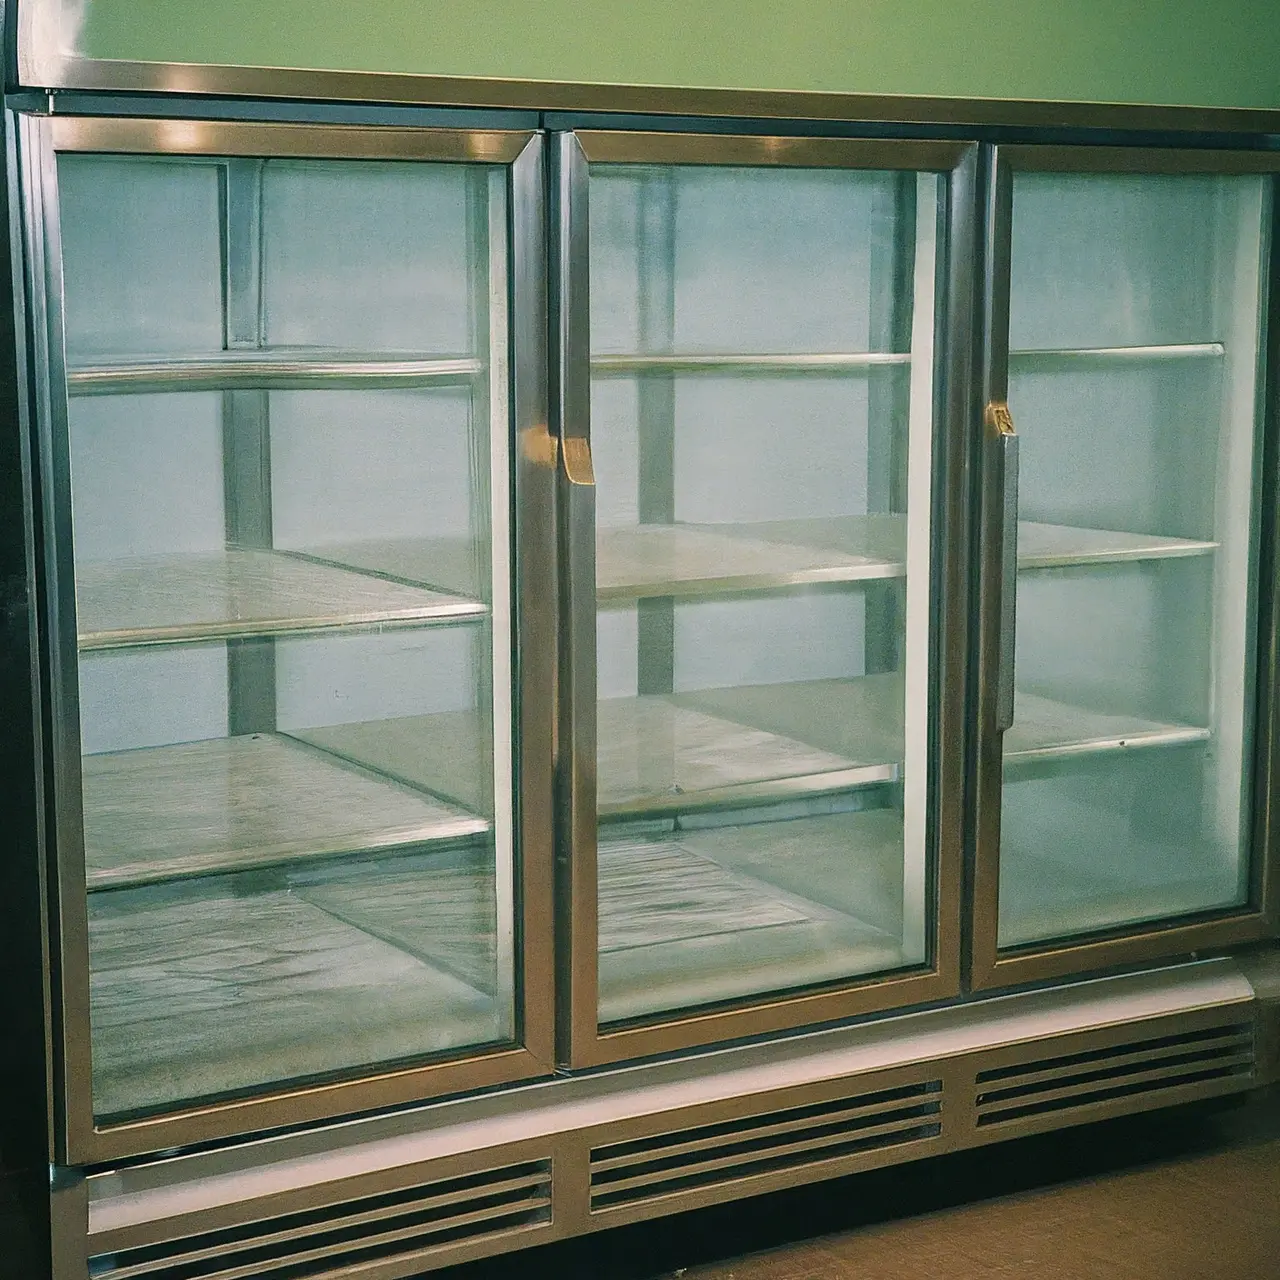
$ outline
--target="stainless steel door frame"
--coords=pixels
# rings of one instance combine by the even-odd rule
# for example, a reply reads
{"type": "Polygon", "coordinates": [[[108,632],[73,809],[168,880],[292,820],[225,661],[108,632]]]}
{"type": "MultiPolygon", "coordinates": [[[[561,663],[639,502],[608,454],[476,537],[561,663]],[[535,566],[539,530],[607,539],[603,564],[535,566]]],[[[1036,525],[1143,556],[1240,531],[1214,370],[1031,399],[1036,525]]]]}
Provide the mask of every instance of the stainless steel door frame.
{"type": "Polygon", "coordinates": [[[552,911],[552,761],[556,612],[545,584],[554,580],[554,445],[546,430],[545,319],[546,292],[542,138],[535,133],[64,117],[21,116],[19,149],[37,424],[35,480],[43,519],[44,613],[41,621],[49,669],[50,887],[55,1005],[57,1160],[80,1166],[545,1075],[554,1064],[554,973],[548,924],[552,911]],[[514,885],[516,1016],[514,1044],[405,1068],[377,1065],[333,1083],[268,1086],[260,1093],[106,1125],[94,1123],[90,1056],[88,927],[80,782],[75,605],[67,435],[67,372],[63,346],[62,283],[56,154],[61,151],[185,155],[423,160],[499,164],[507,170],[505,201],[510,211],[506,242],[494,245],[505,257],[493,304],[509,309],[510,332],[491,374],[508,442],[512,567],[510,625],[495,626],[494,649],[507,642],[513,661],[515,827],[514,885]]]}
{"type": "Polygon", "coordinates": [[[942,999],[959,992],[965,649],[967,602],[965,429],[974,395],[969,361],[974,310],[978,148],[974,144],[635,132],[587,131],[552,135],[550,140],[552,328],[552,421],[560,445],[561,633],[559,730],[557,760],[557,852],[559,1057],[572,1066],[589,1066],[768,1033],[942,999]],[[945,266],[939,267],[940,354],[935,356],[932,616],[931,663],[935,700],[931,728],[929,844],[934,869],[927,897],[936,923],[929,963],[921,970],[842,982],[820,989],[741,1000],[733,1006],[691,1011],[602,1031],[598,1024],[595,499],[591,456],[587,167],[590,162],[885,169],[939,172],[947,179],[946,228],[939,234],[945,266]]]}
{"type": "Polygon", "coordinates": [[[974,625],[976,679],[973,698],[974,786],[970,942],[964,964],[971,989],[982,990],[1217,950],[1274,936],[1280,928],[1280,875],[1276,850],[1280,829],[1273,799],[1280,776],[1277,734],[1280,729],[1280,562],[1277,558],[1277,456],[1280,408],[1280,177],[1271,177],[1269,270],[1261,283],[1266,293],[1261,479],[1261,568],[1258,609],[1257,672],[1250,896],[1246,906],[1178,920],[1158,919],[1073,940],[1034,943],[1002,951],[998,946],[1003,731],[1012,720],[1015,571],[1017,502],[1016,426],[1008,415],[1010,272],[1012,248],[1012,185],[1014,171],[1116,174],[1280,175],[1280,156],[1268,152],[1145,148],[1005,145],[984,147],[983,258],[985,262],[981,406],[971,420],[979,484],[978,603],[974,625]]]}

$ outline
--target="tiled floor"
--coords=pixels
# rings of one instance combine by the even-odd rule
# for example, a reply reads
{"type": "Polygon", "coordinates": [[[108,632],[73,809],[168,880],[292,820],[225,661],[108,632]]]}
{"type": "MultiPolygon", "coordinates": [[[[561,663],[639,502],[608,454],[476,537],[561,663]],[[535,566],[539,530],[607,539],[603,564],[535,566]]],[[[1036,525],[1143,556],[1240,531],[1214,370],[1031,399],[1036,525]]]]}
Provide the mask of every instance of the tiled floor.
{"type": "Polygon", "coordinates": [[[1280,1280],[1280,1088],[1229,1110],[1155,1113],[849,1178],[441,1272],[435,1280],[511,1280],[545,1276],[575,1280],[844,1280],[1213,1280],[1280,1280]]]}

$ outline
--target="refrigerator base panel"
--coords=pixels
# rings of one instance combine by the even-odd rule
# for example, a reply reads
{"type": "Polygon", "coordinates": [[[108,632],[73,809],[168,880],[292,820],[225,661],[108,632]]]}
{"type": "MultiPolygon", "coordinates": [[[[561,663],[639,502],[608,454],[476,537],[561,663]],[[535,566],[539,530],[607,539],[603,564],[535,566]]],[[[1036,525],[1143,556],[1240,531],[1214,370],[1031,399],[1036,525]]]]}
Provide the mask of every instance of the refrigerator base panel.
{"type": "Polygon", "coordinates": [[[1225,959],[993,998],[758,1044],[537,1082],[500,1091],[95,1173],[56,1170],[55,1226],[77,1255],[57,1280],[197,1274],[207,1277],[307,1275],[336,1278],[356,1263],[381,1277],[404,1277],[471,1259],[648,1218],[1036,1132],[1246,1090],[1267,1079],[1257,1033],[1259,998],[1237,963],[1225,959]]]}

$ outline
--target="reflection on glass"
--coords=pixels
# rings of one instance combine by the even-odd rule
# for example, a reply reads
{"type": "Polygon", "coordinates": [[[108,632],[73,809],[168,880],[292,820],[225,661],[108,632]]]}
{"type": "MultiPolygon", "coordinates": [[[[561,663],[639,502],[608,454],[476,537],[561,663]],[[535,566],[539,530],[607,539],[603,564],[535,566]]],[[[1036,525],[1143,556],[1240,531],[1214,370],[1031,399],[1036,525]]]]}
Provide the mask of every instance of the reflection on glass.
{"type": "Polygon", "coordinates": [[[1005,739],[999,941],[1007,946],[1239,904],[1248,896],[1248,762],[1251,756],[1256,542],[1255,448],[1264,190],[1259,178],[1017,174],[1014,187],[1010,401],[1021,439],[1016,719],[1005,739]]]}
{"type": "Polygon", "coordinates": [[[502,173],[479,167],[243,160],[166,160],[72,156],[60,160],[78,626],[85,856],[89,905],[94,1097],[98,1116],[133,1114],[510,1039],[513,1034],[511,740],[505,391],[490,393],[489,352],[506,346],[505,186],[502,173]],[[244,364],[284,354],[310,371],[306,386],[243,376],[244,364]],[[394,385],[373,378],[379,361],[411,356],[418,373],[394,385]],[[108,394],[77,394],[84,366],[120,374],[108,394]],[[180,368],[193,359],[229,373],[184,390],[180,368]],[[141,362],[167,370],[168,381],[136,377],[141,362]]]}
{"type": "Polygon", "coordinates": [[[897,968],[926,960],[930,446],[938,179],[890,173],[615,166],[591,168],[592,441],[597,481],[599,912],[599,1020],[609,1023],[897,968]]]}

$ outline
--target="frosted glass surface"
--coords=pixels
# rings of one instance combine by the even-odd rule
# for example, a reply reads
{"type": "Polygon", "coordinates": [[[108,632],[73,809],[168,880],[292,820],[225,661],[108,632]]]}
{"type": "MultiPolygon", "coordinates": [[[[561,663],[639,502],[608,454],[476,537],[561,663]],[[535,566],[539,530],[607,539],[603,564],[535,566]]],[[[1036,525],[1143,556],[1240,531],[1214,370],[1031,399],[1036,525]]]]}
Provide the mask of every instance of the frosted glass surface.
{"type": "Polygon", "coordinates": [[[362,539],[441,536],[465,539],[472,531],[474,490],[486,478],[478,474],[476,448],[470,398],[466,391],[452,389],[414,392],[341,390],[318,392],[276,392],[271,397],[273,466],[272,509],[276,545],[303,548],[362,539]]]}
{"type": "Polygon", "coordinates": [[[231,338],[239,361],[272,347],[337,349],[360,356],[471,354],[481,369],[472,383],[402,389],[330,377],[318,349],[314,390],[227,384],[196,392],[118,381],[103,394],[68,393],[71,518],[77,574],[83,842],[88,899],[94,1103],[98,1117],[160,1112],[234,1092],[270,1090],[317,1075],[355,1077],[385,1066],[512,1040],[517,1021],[511,654],[493,648],[511,637],[509,539],[492,535],[494,502],[510,528],[508,461],[507,393],[490,387],[489,333],[507,342],[506,262],[505,187],[486,166],[208,158],[166,160],[73,156],[60,159],[68,361],[103,365],[197,354],[211,375],[231,338]]]}
{"type": "Polygon", "coordinates": [[[87,754],[166,745],[219,737],[227,733],[228,672],[225,647],[221,645],[148,647],[117,653],[83,653],[79,662],[82,750],[87,754]],[[181,699],[173,697],[175,688],[184,691],[181,699]]]}
{"type": "Polygon", "coordinates": [[[1215,301],[1222,264],[1222,212],[1241,180],[1194,176],[1133,175],[1080,177],[1074,174],[1018,174],[1015,181],[1012,274],[1017,283],[1010,300],[1010,343],[1015,349],[1203,342],[1219,339],[1215,301]]]}
{"type": "Polygon", "coordinates": [[[653,170],[597,167],[592,172],[591,208],[592,346],[598,354],[634,351],[640,342],[646,306],[638,284],[658,250],[653,233],[661,222],[663,201],[673,208],[674,261],[662,266],[674,276],[676,324],[660,349],[688,352],[755,352],[862,351],[870,347],[876,258],[890,254],[896,227],[893,174],[716,168],[653,170]]]}
{"type": "Polygon", "coordinates": [[[677,520],[714,523],[854,515],[868,512],[868,468],[871,464],[869,390],[866,379],[774,379],[743,377],[690,379],[677,388],[675,446],[677,520]]]}
{"type": "Polygon", "coordinates": [[[932,338],[937,184],[933,178],[858,171],[597,165],[590,170],[589,254],[592,355],[655,357],[639,373],[597,363],[591,389],[591,436],[597,488],[597,790],[602,819],[599,837],[599,1020],[615,1022],[919,963],[926,956],[925,790],[932,338]],[[898,353],[898,364],[794,371],[746,367],[711,372],[663,367],[661,356],[856,353],[898,353]],[[909,726],[903,672],[910,610],[918,700],[909,726]]]}
{"type": "Polygon", "coordinates": [[[1259,272],[1266,205],[1259,179],[1186,176],[1015,175],[1010,343],[1014,349],[1057,349],[1054,357],[1013,356],[1009,400],[1020,438],[1020,520],[1197,541],[1196,554],[1156,560],[1136,551],[1126,561],[1022,571],[1017,586],[1016,683],[1028,720],[1016,713],[1012,740],[1033,729],[1039,698],[1051,698],[1064,722],[1080,725],[1080,743],[1060,734],[1060,760],[1041,753],[1035,766],[1007,754],[1002,814],[999,942],[1006,947],[1241,904],[1248,894],[1250,786],[1253,737],[1258,353],[1263,342],[1259,272]],[[1158,723],[1132,743],[1119,734],[1105,751],[1087,745],[1089,716],[1097,714],[1158,723]],[[1155,349],[1099,357],[1072,351],[1128,346],[1155,349]],[[1199,344],[1199,351],[1168,350],[1170,344],[1199,344]]]}
{"type": "Polygon", "coordinates": [[[64,155],[58,159],[67,352],[72,363],[102,355],[215,351],[222,346],[219,168],[215,165],[124,157],[64,155]]]}
{"type": "Polygon", "coordinates": [[[69,402],[71,464],[77,557],[84,560],[107,560],[169,552],[219,550],[225,543],[221,401],[218,393],[186,393],[170,395],[93,397],[69,402]]]}
{"type": "Polygon", "coordinates": [[[361,351],[413,351],[439,354],[468,352],[472,347],[474,245],[468,240],[469,190],[474,190],[481,171],[455,165],[359,164],[340,165],[275,161],[265,168],[263,184],[263,287],[267,342],[272,345],[330,346],[361,351]]]}
{"type": "Polygon", "coordinates": [[[488,657],[488,635],[478,627],[457,627],[319,638],[296,638],[276,642],[277,718],[281,728],[298,729],[470,708],[474,705],[481,669],[488,657]]]}

